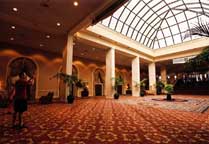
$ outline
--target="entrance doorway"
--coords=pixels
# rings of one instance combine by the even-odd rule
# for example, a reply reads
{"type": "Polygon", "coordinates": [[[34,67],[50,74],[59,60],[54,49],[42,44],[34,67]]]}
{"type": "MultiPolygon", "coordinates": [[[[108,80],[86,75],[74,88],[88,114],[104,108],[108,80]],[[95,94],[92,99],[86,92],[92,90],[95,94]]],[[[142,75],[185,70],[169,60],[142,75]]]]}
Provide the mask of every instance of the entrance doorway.
{"type": "Polygon", "coordinates": [[[19,76],[18,76],[20,72],[25,72],[28,78],[33,78],[34,80],[34,84],[32,85],[28,85],[27,88],[27,96],[28,100],[33,101],[35,100],[36,93],[37,93],[36,89],[37,81],[37,66],[35,62],[31,59],[26,57],[19,57],[17,58],[16,58],[9,63],[7,69],[7,90],[10,91],[12,87],[13,87],[15,83],[19,78],[19,76]]]}
{"type": "Polygon", "coordinates": [[[103,91],[102,93],[103,87],[103,85],[101,84],[95,84],[95,96],[102,96],[102,95],[103,91]]]}

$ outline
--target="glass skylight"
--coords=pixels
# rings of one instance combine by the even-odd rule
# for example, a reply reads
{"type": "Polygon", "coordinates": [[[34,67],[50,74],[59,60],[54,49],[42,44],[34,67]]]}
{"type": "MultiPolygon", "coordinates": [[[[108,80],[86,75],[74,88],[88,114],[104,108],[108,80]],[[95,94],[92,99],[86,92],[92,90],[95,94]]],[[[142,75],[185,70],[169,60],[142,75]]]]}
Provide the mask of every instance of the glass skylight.
{"type": "Polygon", "coordinates": [[[111,16],[101,21],[102,24],[132,39],[137,41],[146,46],[153,49],[156,49],[176,44],[198,38],[200,37],[195,36],[191,36],[185,39],[184,40],[185,33],[201,20],[201,21],[205,22],[205,21],[209,22],[209,0],[130,0],[119,9],[111,16]]]}

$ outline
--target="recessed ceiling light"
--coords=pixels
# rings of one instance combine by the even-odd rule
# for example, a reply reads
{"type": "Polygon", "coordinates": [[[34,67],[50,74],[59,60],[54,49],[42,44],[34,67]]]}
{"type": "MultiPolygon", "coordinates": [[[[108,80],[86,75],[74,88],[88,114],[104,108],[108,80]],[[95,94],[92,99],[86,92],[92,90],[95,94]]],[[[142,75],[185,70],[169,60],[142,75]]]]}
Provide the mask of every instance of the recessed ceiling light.
{"type": "Polygon", "coordinates": [[[61,26],[62,25],[58,22],[57,21],[57,26],[61,26]]]}
{"type": "Polygon", "coordinates": [[[12,30],[13,29],[17,28],[15,26],[11,26],[12,30]]]}
{"type": "Polygon", "coordinates": [[[41,44],[40,43],[40,47],[43,47],[45,45],[41,44]]]}
{"type": "Polygon", "coordinates": [[[78,6],[78,2],[76,1],[73,2],[74,6],[78,6]]]}
{"type": "Polygon", "coordinates": [[[17,8],[13,8],[13,11],[17,12],[19,10],[17,8]]]}
{"type": "Polygon", "coordinates": [[[9,39],[12,41],[15,39],[12,37],[9,39]]]}
{"type": "Polygon", "coordinates": [[[50,36],[51,35],[46,35],[46,39],[47,37],[49,40],[50,36]]]}

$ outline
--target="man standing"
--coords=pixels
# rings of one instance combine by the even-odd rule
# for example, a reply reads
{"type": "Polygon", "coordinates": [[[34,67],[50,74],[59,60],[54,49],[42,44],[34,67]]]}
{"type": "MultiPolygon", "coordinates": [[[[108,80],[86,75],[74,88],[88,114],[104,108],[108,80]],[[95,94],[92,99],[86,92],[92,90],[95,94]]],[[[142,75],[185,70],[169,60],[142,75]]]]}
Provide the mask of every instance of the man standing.
{"type": "Polygon", "coordinates": [[[25,111],[27,111],[27,85],[33,84],[32,83],[33,80],[31,79],[27,81],[27,77],[25,73],[26,72],[22,72],[19,74],[19,78],[20,78],[17,82],[16,80],[15,87],[14,104],[14,110],[12,123],[12,127],[14,128],[16,127],[15,123],[16,121],[16,117],[17,113],[18,115],[19,122],[17,126],[19,127],[17,128],[22,128],[24,127],[23,123],[22,116],[25,111]]]}

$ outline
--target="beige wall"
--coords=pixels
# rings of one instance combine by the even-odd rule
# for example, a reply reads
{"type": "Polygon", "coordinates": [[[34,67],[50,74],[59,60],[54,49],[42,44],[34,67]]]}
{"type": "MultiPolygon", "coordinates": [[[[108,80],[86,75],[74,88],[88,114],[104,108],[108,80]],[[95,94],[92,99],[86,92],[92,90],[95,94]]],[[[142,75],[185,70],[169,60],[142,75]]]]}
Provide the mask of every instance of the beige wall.
{"type": "Polygon", "coordinates": [[[56,78],[51,80],[49,78],[55,74],[56,74],[60,67],[62,63],[62,59],[61,56],[56,54],[37,50],[31,49],[32,48],[14,46],[10,46],[2,45],[4,46],[0,46],[0,80],[3,84],[2,88],[5,88],[6,85],[6,81],[7,67],[10,61],[16,58],[21,57],[26,57],[30,58],[37,64],[38,70],[38,74],[37,78],[38,88],[36,99],[45,94],[49,91],[54,91],[56,96],[57,95],[58,87],[58,83],[56,78]]]}
{"type": "MultiPolygon", "coordinates": [[[[89,94],[90,96],[94,96],[94,73],[96,69],[102,69],[105,73],[105,65],[104,63],[92,61],[84,59],[74,58],[73,65],[77,68],[78,72],[78,77],[83,80],[88,82],[89,94]]],[[[116,74],[118,73],[122,74],[124,79],[125,83],[123,87],[123,92],[125,95],[126,86],[128,82],[131,86],[131,71],[126,68],[117,68],[116,66],[116,74]]],[[[78,91],[78,96],[82,95],[81,94],[81,90],[78,91]]]]}

